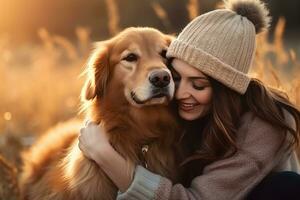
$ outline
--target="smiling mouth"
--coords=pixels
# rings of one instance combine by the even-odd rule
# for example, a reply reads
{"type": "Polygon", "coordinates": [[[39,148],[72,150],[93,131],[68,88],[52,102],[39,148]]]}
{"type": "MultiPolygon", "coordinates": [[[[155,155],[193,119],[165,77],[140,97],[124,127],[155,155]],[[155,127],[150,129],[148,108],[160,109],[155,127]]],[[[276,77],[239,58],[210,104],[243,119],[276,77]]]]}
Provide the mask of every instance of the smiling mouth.
{"type": "Polygon", "coordinates": [[[130,94],[131,96],[131,97],[135,103],[140,104],[144,104],[152,100],[153,99],[157,99],[165,97],[168,99],[170,99],[170,98],[169,94],[165,91],[160,91],[156,92],[153,94],[148,98],[144,100],[140,100],[132,90],[130,94]]]}
{"type": "Polygon", "coordinates": [[[195,109],[195,107],[196,107],[200,104],[194,103],[180,103],[180,105],[179,105],[181,110],[187,111],[191,111],[195,109]]]}

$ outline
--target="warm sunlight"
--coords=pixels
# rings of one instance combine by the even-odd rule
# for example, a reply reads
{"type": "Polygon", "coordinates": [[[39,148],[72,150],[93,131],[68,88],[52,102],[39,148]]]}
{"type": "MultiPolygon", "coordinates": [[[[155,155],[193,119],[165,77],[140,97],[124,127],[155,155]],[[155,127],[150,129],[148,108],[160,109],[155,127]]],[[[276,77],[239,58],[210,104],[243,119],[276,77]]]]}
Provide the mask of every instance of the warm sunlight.
{"type": "MultiPolygon", "coordinates": [[[[92,51],[94,42],[103,40],[115,35],[125,28],[131,26],[149,26],[157,28],[163,32],[176,35],[192,19],[203,13],[220,6],[219,1],[192,0],[186,1],[174,1],[173,5],[168,5],[171,1],[138,1],[132,2],[124,0],[91,0],[87,1],[79,0],[54,0],[50,1],[42,0],[0,0],[0,143],[0,200],[3,194],[1,188],[2,174],[9,172],[14,179],[21,165],[20,152],[29,147],[38,137],[57,124],[71,119],[84,117],[80,110],[80,95],[84,80],[81,74],[85,68],[87,60],[92,51]]],[[[300,108],[300,44],[299,37],[291,37],[299,34],[299,30],[294,28],[289,22],[285,13],[274,11],[276,17],[269,32],[261,34],[257,39],[257,49],[251,75],[261,80],[267,85],[285,92],[293,102],[300,108]]],[[[17,186],[13,184],[7,191],[18,195],[17,186]]],[[[72,176],[74,172],[71,167],[65,166],[68,175],[72,176]]],[[[90,171],[87,166],[86,175],[90,171]]],[[[79,150],[73,154],[81,153],[79,150]]]]}

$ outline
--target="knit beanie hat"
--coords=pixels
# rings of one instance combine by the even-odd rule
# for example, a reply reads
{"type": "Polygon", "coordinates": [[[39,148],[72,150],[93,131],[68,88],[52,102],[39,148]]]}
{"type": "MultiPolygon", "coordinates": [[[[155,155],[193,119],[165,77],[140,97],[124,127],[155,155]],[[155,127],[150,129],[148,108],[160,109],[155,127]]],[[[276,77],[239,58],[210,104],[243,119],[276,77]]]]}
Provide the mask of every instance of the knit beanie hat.
{"type": "Polygon", "coordinates": [[[190,22],[182,31],[179,35],[170,45],[167,52],[167,56],[178,58],[195,67],[205,74],[220,82],[241,94],[245,93],[251,79],[247,74],[251,65],[254,56],[255,48],[255,39],[256,33],[268,28],[270,20],[268,11],[263,3],[258,0],[229,0],[225,2],[225,9],[218,9],[199,16],[190,22]]]}

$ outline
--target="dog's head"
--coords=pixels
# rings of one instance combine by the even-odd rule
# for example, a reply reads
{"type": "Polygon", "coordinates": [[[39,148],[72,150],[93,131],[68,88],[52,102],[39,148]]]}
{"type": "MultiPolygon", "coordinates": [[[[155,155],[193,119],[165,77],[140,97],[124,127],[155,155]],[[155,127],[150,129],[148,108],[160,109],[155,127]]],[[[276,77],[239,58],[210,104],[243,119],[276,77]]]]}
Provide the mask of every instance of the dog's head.
{"type": "Polygon", "coordinates": [[[173,98],[174,90],[174,83],[172,79],[171,74],[166,65],[166,58],[165,56],[167,48],[173,37],[164,34],[155,29],[149,28],[128,28],[116,36],[109,40],[97,43],[95,51],[91,56],[88,63],[87,70],[88,77],[82,92],[82,96],[84,100],[101,99],[112,95],[116,98],[125,98],[131,105],[139,107],[147,105],[162,104],[166,103],[173,98]],[[120,94],[123,96],[118,96],[120,94]]]}

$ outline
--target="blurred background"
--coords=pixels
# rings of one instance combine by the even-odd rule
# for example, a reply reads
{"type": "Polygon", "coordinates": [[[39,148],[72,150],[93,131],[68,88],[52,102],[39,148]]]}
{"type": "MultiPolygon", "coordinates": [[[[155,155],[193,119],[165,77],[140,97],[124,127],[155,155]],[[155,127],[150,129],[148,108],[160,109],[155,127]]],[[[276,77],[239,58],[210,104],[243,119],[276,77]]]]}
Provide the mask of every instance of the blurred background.
{"type": "MultiPolygon", "coordinates": [[[[190,18],[197,14],[206,12],[215,8],[220,1],[218,0],[120,0],[91,0],[87,1],[81,0],[54,0],[50,1],[36,0],[0,0],[1,4],[0,9],[0,36],[9,37],[14,44],[35,42],[39,42],[39,38],[37,32],[39,29],[44,28],[51,33],[65,37],[73,41],[77,39],[75,32],[77,28],[82,27],[87,28],[90,32],[90,39],[95,40],[99,40],[104,39],[110,36],[110,31],[108,26],[112,16],[115,15],[116,19],[115,23],[120,29],[131,26],[152,26],[166,32],[178,32],[189,22],[190,18]]],[[[279,17],[283,17],[286,19],[285,36],[295,40],[300,31],[300,1],[296,0],[287,0],[283,1],[277,0],[265,0],[270,10],[273,17],[273,25],[275,25],[279,17]]]]}
{"type": "MultiPolygon", "coordinates": [[[[80,91],[84,78],[79,76],[91,50],[93,42],[106,39],[114,35],[124,28],[132,26],[149,26],[157,28],[166,33],[177,34],[192,19],[200,14],[222,6],[219,0],[76,0],[0,0],[0,152],[0,156],[13,167],[20,162],[18,153],[33,142],[37,136],[59,122],[82,116],[78,114],[80,104],[79,97],[80,91]]],[[[300,106],[300,84],[299,75],[300,63],[299,59],[300,53],[300,0],[265,0],[273,18],[272,26],[269,32],[259,35],[255,62],[251,74],[259,78],[269,85],[285,91],[296,104],[300,106]]]]}

